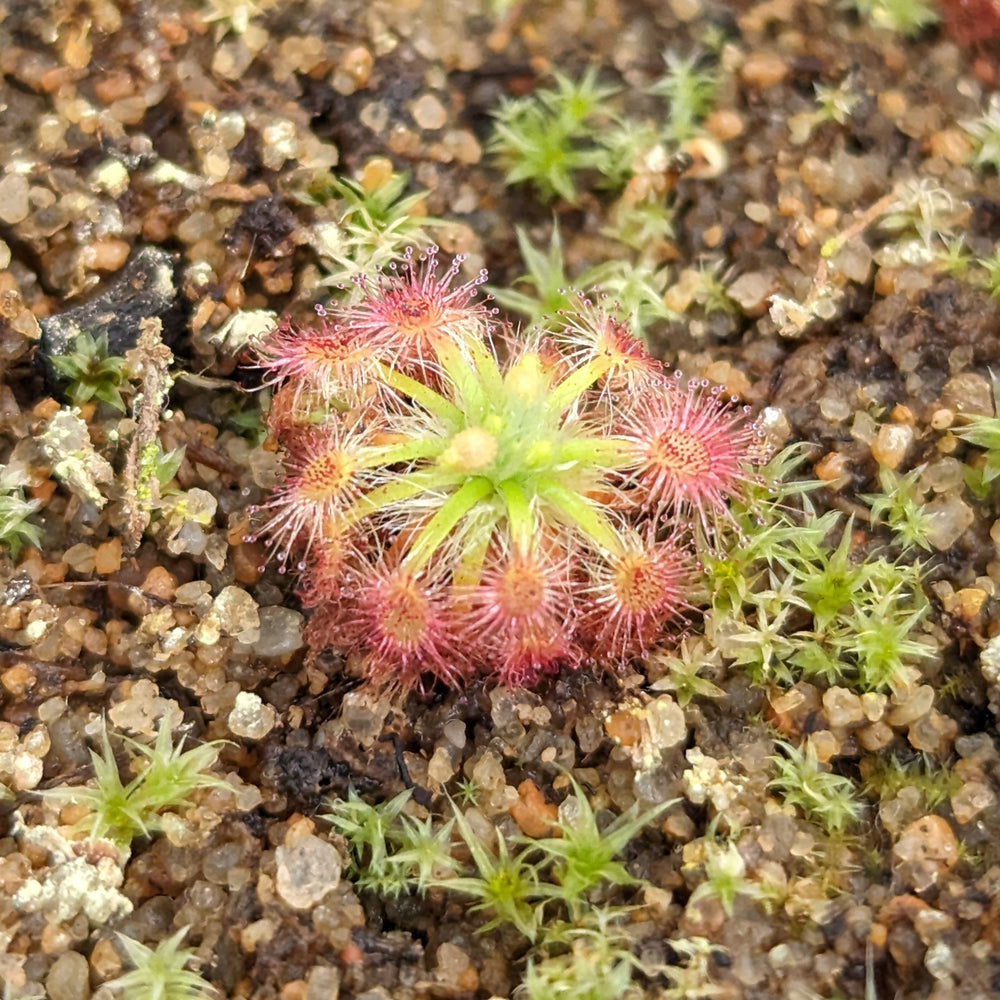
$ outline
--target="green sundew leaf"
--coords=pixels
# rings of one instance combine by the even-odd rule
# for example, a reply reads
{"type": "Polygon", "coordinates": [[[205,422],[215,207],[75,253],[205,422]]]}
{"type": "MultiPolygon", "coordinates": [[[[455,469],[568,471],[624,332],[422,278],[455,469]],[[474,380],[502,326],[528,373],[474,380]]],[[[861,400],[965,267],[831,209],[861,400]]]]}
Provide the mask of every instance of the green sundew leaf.
{"type": "Polygon", "coordinates": [[[634,446],[625,439],[576,437],[564,439],[559,446],[557,465],[580,464],[593,469],[622,471],[636,464],[634,446]]]}
{"type": "Polygon", "coordinates": [[[529,502],[518,484],[512,480],[505,480],[497,488],[505,503],[511,538],[519,549],[526,552],[530,550],[533,540],[536,536],[536,518],[529,502]]]}
{"type": "Polygon", "coordinates": [[[460,430],[464,425],[464,416],[461,410],[434,390],[413,378],[379,363],[377,366],[382,380],[387,385],[408,396],[455,431],[460,430]]]}
{"type": "Polygon", "coordinates": [[[445,438],[420,438],[382,446],[374,446],[364,449],[357,461],[357,466],[360,470],[411,462],[421,459],[437,458],[445,448],[447,443],[445,438]]]}
{"type": "Polygon", "coordinates": [[[624,549],[621,537],[611,521],[600,512],[597,507],[580,494],[566,489],[557,483],[545,479],[538,484],[537,494],[541,500],[548,503],[564,516],[600,549],[611,554],[620,555],[624,549]]]}
{"type": "Polygon", "coordinates": [[[355,525],[374,513],[404,502],[412,497],[447,489],[464,483],[469,478],[465,474],[441,471],[437,469],[419,469],[395,478],[360,497],[353,505],[344,512],[342,519],[345,527],[355,525]]]}
{"type": "Polygon", "coordinates": [[[405,568],[412,572],[416,572],[423,567],[434,552],[462,519],[483,500],[495,492],[493,483],[485,477],[476,476],[469,479],[444,502],[419,533],[407,552],[403,564],[405,568]]]}

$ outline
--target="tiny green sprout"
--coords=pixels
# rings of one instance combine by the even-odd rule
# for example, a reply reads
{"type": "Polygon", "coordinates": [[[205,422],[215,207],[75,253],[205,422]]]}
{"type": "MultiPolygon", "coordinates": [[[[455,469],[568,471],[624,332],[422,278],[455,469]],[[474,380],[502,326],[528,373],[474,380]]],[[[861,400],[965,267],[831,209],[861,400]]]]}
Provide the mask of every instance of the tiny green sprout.
{"type": "Polygon", "coordinates": [[[718,82],[715,73],[705,68],[702,54],[695,52],[685,57],[669,49],[662,54],[667,69],[663,76],[648,88],[649,92],[664,99],[668,105],[668,117],[664,130],[666,138],[676,143],[681,143],[698,135],[701,122],[713,107],[718,82]]]}
{"type": "Polygon", "coordinates": [[[125,357],[109,355],[108,339],[106,332],[94,337],[82,331],[75,339],[73,352],[51,356],[50,360],[57,373],[68,382],[65,392],[66,396],[74,406],[81,406],[92,400],[101,401],[121,413],[126,413],[126,408],[121,389],[128,381],[125,357]]]}
{"type": "Polygon", "coordinates": [[[793,572],[797,578],[796,593],[801,597],[812,614],[815,628],[820,632],[827,631],[843,610],[851,606],[858,590],[863,584],[866,573],[865,565],[853,563],[851,556],[853,518],[844,527],[841,539],[835,550],[822,553],[821,558],[806,568],[797,567],[793,572]]]}
{"type": "Polygon", "coordinates": [[[118,937],[134,968],[104,985],[125,1000],[208,1000],[218,996],[217,991],[197,973],[187,967],[195,955],[195,949],[180,947],[189,929],[185,927],[152,948],[123,934],[118,937]]]}
{"type": "Polygon", "coordinates": [[[336,201],[337,221],[314,227],[318,237],[316,250],[330,269],[326,284],[348,285],[352,294],[359,294],[352,279],[387,266],[409,247],[425,247],[431,242],[426,230],[443,224],[441,219],[426,216],[420,209],[426,194],[423,190],[405,194],[410,179],[407,173],[393,173],[382,183],[369,186],[353,179],[333,177],[329,180],[325,197],[332,196],[336,201]]]}
{"type": "Polygon", "coordinates": [[[411,796],[411,789],[405,789],[386,802],[376,805],[367,804],[352,787],[346,800],[328,800],[329,812],[321,816],[347,841],[352,857],[352,868],[355,874],[366,879],[370,887],[379,888],[379,880],[390,873],[393,835],[400,814],[411,796]]]}
{"type": "Polygon", "coordinates": [[[449,820],[436,830],[431,816],[421,822],[401,814],[401,828],[399,832],[399,848],[393,856],[394,863],[408,871],[418,890],[422,893],[437,880],[458,867],[451,855],[451,835],[455,820],[449,820]]]}
{"type": "Polygon", "coordinates": [[[952,238],[943,238],[943,248],[938,252],[937,263],[943,272],[958,280],[967,280],[976,261],[974,256],[965,243],[965,238],[962,233],[952,238]]]}
{"type": "Polygon", "coordinates": [[[832,122],[842,125],[846,124],[861,99],[861,95],[854,89],[854,80],[849,76],[835,86],[818,83],[814,85],[817,106],[815,115],[818,122],[832,122]]]}
{"type": "Polygon", "coordinates": [[[560,198],[572,204],[579,199],[575,174],[583,170],[609,168],[607,155],[593,139],[600,125],[615,118],[610,100],[618,89],[597,84],[597,67],[591,65],[578,82],[555,72],[555,88],[543,88],[526,97],[506,100],[495,114],[494,133],[489,148],[498,158],[508,183],[530,183],[545,202],[560,198]]]}
{"type": "Polygon", "coordinates": [[[783,752],[771,758],[778,770],[768,787],[779,792],[786,804],[800,808],[808,819],[819,824],[830,834],[839,833],[860,818],[863,806],[857,801],[854,785],[849,779],[823,769],[819,762],[815,747],[812,742],[807,741],[803,750],[783,741],[777,741],[783,752]]]}
{"type": "Polygon", "coordinates": [[[661,649],[653,652],[650,657],[650,668],[666,672],[650,686],[653,691],[671,691],[680,707],[685,707],[696,698],[716,698],[725,696],[725,691],[708,679],[700,676],[700,672],[707,667],[717,667],[720,660],[719,649],[711,647],[702,636],[691,640],[686,637],[673,649],[661,649]]]}
{"type": "Polygon", "coordinates": [[[990,379],[994,401],[994,415],[978,415],[966,417],[966,425],[954,432],[958,438],[986,451],[981,471],[984,486],[991,484],[1000,474],[1000,378],[994,376],[990,379]]]}
{"type": "Polygon", "coordinates": [[[556,924],[547,926],[541,956],[530,955],[522,984],[515,991],[514,1000],[621,1000],[632,995],[633,972],[642,966],[631,950],[631,939],[620,923],[627,912],[623,907],[591,910],[585,924],[556,924]]]}
{"type": "Polygon", "coordinates": [[[915,37],[925,29],[939,22],[940,16],[934,4],[927,0],[849,0],[847,5],[852,7],[875,27],[888,30],[907,38],[915,37]]]}
{"type": "Polygon", "coordinates": [[[872,523],[876,525],[885,524],[891,529],[899,546],[905,551],[914,547],[930,550],[932,546],[929,539],[932,526],[931,517],[925,512],[919,486],[919,480],[925,466],[921,466],[904,476],[900,476],[886,466],[880,466],[878,478],[882,493],[861,495],[860,499],[870,506],[872,523]]]}
{"type": "Polygon", "coordinates": [[[600,229],[603,235],[639,252],[641,259],[657,253],[659,248],[675,236],[675,208],[671,201],[654,193],[637,201],[624,196],[614,203],[609,214],[609,224],[600,229]]]}
{"type": "Polygon", "coordinates": [[[24,546],[39,548],[41,544],[41,528],[27,519],[41,507],[40,500],[26,500],[16,471],[5,465],[0,467],[0,546],[5,546],[12,559],[17,559],[24,546]]]}
{"type": "Polygon", "coordinates": [[[462,839],[469,851],[476,869],[476,874],[433,880],[432,884],[476,899],[469,912],[489,911],[494,916],[478,930],[484,932],[506,923],[510,924],[528,940],[534,942],[538,935],[541,921],[540,902],[554,894],[554,888],[541,882],[538,865],[527,862],[532,847],[512,855],[501,831],[496,834],[497,848],[494,854],[475,832],[464,814],[455,806],[454,811],[455,821],[462,839]]]}
{"type": "Polygon", "coordinates": [[[925,250],[930,251],[942,240],[951,233],[962,212],[962,206],[947,188],[931,178],[913,177],[897,183],[893,189],[892,196],[879,218],[879,226],[886,231],[902,235],[916,232],[925,250]]]}
{"type": "Polygon", "coordinates": [[[993,299],[1000,300],[1000,247],[989,256],[978,258],[977,263],[983,272],[983,284],[986,290],[993,299]]]}
{"type": "Polygon", "coordinates": [[[143,448],[140,455],[138,473],[136,479],[137,497],[140,501],[147,502],[161,495],[162,490],[176,474],[185,455],[185,446],[164,452],[158,440],[154,439],[143,448]]]}
{"type": "MultiPolygon", "coordinates": [[[[903,688],[915,678],[914,661],[933,657],[933,650],[917,633],[917,628],[927,615],[928,605],[919,584],[918,570],[908,574],[908,568],[880,561],[884,569],[898,580],[898,584],[886,589],[880,594],[865,597],[843,619],[832,641],[842,655],[853,660],[857,687],[862,691],[877,691],[903,688]]],[[[868,568],[878,570],[879,562],[868,568]]]]}
{"type": "Polygon", "coordinates": [[[884,802],[894,797],[904,789],[916,789],[928,811],[935,811],[964,786],[961,777],[945,767],[936,766],[926,755],[905,761],[895,754],[887,758],[875,758],[866,777],[864,791],[878,795],[880,801],[884,802]]]}
{"type": "Polygon", "coordinates": [[[482,795],[483,790],[475,780],[471,778],[462,778],[455,783],[455,798],[457,802],[465,808],[477,806],[482,795]]]}
{"type": "Polygon", "coordinates": [[[561,836],[538,839],[532,843],[546,858],[555,860],[554,875],[561,888],[560,894],[574,917],[591,891],[599,886],[623,886],[636,884],[621,862],[616,859],[634,837],[677,801],[664,802],[640,813],[636,804],[602,828],[598,826],[597,819],[584,791],[572,775],[568,775],[573,788],[572,811],[564,803],[556,824],[561,836]]]}
{"type": "Polygon", "coordinates": [[[603,297],[614,303],[614,312],[621,317],[640,335],[649,324],[656,321],[675,321],[679,316],[667,306],[664,300],[670,277],[669,267],[657,267],[640,262],[631,262],[625,259],[611,259],[588,269],[576,278],[579,287],[598,289],[603,297]]]}
{"type": "Polygon", "coordinates": [[[986,111],[977,118],[965,120],[960,123],[973,141],[971,164],[976,168],[992,168],[995,172],[1000,173],[1000,95],[994,93],[991,97],[986,111]]]}
{"type": "Polygon", "coordinates": [[[723,647],[723,653],[740,665],[746,667],[754,683],[761,685],[772,683],[790,683],[793,679],[787,665],[795,649],[795,642],[788,634],[788,617],[793,608],[787,601],[787,593],[779,598],[775,591],[764,591],[752,596],[749,602],[750,611],[734,620],[735,627],[723,647]]]}
{"type": "Polygon", "coordinates": [[[736,898],[741,894],[755,898],[760,897],[760,889],[746,877],[746,864],[735,843],[729,841],[724,847],[710,840],[703,841],[705,880],[696,886],[689,899],[689,905],[696,903],[704,898],[717,899],[728,917],[732,917],[736,898]]]}
{"type": "Polygon", "coordinates": [[[562,241],[559,226],[554,223],[547,251],[537,247],[531,241],[524,227],[514,227],[521,257],[527,269],[526,273],[514,281],[514,285],[522,285],[532,289],[533,294],[513,288],[509,289],[489,288],[493,298],[502,307],[527,317],[532,326],[541,326],[547,322],[554,323],[560,312],[574,308],[575,296],[569,289],[571,283],[565,272],[562,241]]]}
{"type": "Polygon", "coordinates": [[[217,761],[221,744],[217,741],[198,745],[189,750],[183,750],[183,737],[176,745],[172,742],[170,725],[162,720],[154,745],[150,747],[128,738],[122,737],[139,772],[127,783],[123,783],[106,728],[102,729],[102,753],[91,751],[95,777],[93,787],[56,787],[43,793],[47,799],[57,804],[72,803],[86,807],[88,814],[77,823],[76,830],[90,840],[106,839],[116,845],[123,854],[127,854],[134,837],[161,832],[169,822],[168,817],[190,806],[195,793],[202,789],[228,786],[222,778],[208,773],[217,761]]]}
{"type": "Polygon", "coordinates": [[[726,952],[721,947],[708,939],[700,936],[671,938],[669,944],[681,961],[662,970],[671,983],[660,995],[660,1000],[691,1000],[696,997],[700,1000],[708,1000],[712,997],[725,995],[726,990],[712,985],[711,972],[717,961],[726,952]]]}

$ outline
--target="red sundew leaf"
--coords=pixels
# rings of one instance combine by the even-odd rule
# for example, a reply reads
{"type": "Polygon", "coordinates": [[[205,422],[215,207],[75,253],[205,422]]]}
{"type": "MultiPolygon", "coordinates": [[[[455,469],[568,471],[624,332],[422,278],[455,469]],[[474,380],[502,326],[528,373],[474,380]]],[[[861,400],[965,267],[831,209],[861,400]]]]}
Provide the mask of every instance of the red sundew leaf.
{"type": "Polygon", "coordinates": [[[484,304],[471,301],[487,278],[485,270],[471,281],[451,287],[465,258],[457,255],[443,274],[438,276],[437,247],[430,247],[414,261],[409,250],[402,263],[372,278],[363,275],[358,281],[366,296],[343,313],[343,324],[352,335],[368,346],[383,363],[408,373],[437,370],[436,348],[446,343],[462,345],[482,342],[489,328],[491,313],[484,304]]]}
{"type": "Polygon", "coordinates": [[[593,570],[591,582],[586,589],[580,631],[591,643],[591,652],[596,659],[623,662],[643,653],[661,636],[664,624],[687,608],[684,596],[688,589],[694,560],[674,537],[660,542],[644,542],[635,536],[622,554],[612,556],[593,570]]]}
{"type": "Polygon", "coordinates": [[[704,383],[690,383],[688,387],[644,397],[623,419],[622,436],[633,443],[637,468],[634,478],[641,492],[635,500],[648,508],[665,510],[676,517],[691,511],[703,525],[725,510],[727,499],[739,495],[747,480],[746,467],[756,456],[760,440],[756,426],[747,420],[747,410],[736,409],[715,391],[707,391],[704,383]]]}

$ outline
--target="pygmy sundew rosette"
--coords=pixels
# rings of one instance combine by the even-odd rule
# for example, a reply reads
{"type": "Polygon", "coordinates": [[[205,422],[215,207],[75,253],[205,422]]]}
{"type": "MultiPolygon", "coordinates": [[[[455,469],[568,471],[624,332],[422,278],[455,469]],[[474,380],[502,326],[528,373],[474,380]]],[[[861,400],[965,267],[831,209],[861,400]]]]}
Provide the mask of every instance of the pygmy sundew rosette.
{"type": "Polygon", "coordinates": [[[653,645],[684,609],[698,565],[697,548],[746,483],[759,449],[759,434],[746,412],[700,382],[685,383],[667,373],[623,324],[604,308],[583,298],[555,334],[516,336],[475,295],[484,278],[456,286],[460,258],[440,274],[434,248],[375,277],[358,280],[363,294],[358,303],[320,310],[317,326],[298,328],[286,321],[255,346],[256,360],[274,391],[268,427],[284,452],[284,480],[254,516],[283,570],[291,563],[299,574],[301,599],[314,610],[306,633],[311,646],[361,654],[370,680],[403,689],[437,679],[454,686],[479,673],[512,685],[532,684],[544,673],[589,663],[620,664],[653,645]]]}

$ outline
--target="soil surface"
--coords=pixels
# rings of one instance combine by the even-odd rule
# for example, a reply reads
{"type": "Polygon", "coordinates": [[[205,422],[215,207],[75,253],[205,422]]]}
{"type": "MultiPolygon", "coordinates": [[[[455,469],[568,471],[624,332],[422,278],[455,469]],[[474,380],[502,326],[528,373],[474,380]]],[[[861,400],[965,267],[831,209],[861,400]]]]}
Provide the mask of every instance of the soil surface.
{"type": "Polygon", "coordinates": [[[536,4],[439,0],[244,0],[9,2],[0,6],[0,774],[0,973],[7,998],[220,997],[298,1000],[512,997],[978,1000],[1000,995],[1000,707],[999,425],[992,376],[1000,361],[1000,116],[997,3],[930,6],[894,2],[545,0],[536,4]],[[570,285],[617,303],[666,366],[712,382],[750,406],[773,453],[797,445],[786,479],[813,487],[774,486],[778,524],[812,552],[801,564],[766,563],[749,529],[706,559],[706,592],[662,647],[618,670],[568,669],[528,691],[482,682],[392,696],[363,683],[359,657],[308,649],[295,585],[252,534],[252,510],[280,480],[280,455],[260,416],[266,397],[246,346],[283,316],[314,323],[315,305],[353,295],[353,279],[433,242],[471,278],[484,266],[503,315],[527,327],[570,285]],[[125,785],[150,767],[158,732],[209,752],[193,791],[166,796],[127,843],[93,837],[95,763],[116,761],[125,785]],[[495,124],[588,72],[608,91],[570,137],[566,174],[525,173],[495,124]],[[530,845],[585,822],[582,796],[609,838],[619,817],[655,809],[616,853],[623,870],[570,899],[565,872],[530,845]],[[442,835],[445,857],[420,885],[414,866],[387,876],[349,816],[383,817],[383,845],[401,851],[407,829],[385,804],[410,788],[403,815],[442,835]],[[482,881],[500,843],[539,872],[519,924],[454,880],[482,881]],[[885,587],[864,628],[839,604],[827,637],[807,589],[841,552],[860,590],[885,587]],[[183,928],[195,982],[175,979],[165,995],[120,979],[183,928]],[[865,653],[877,619],[897,629],[891,648],[865,653]]]}

